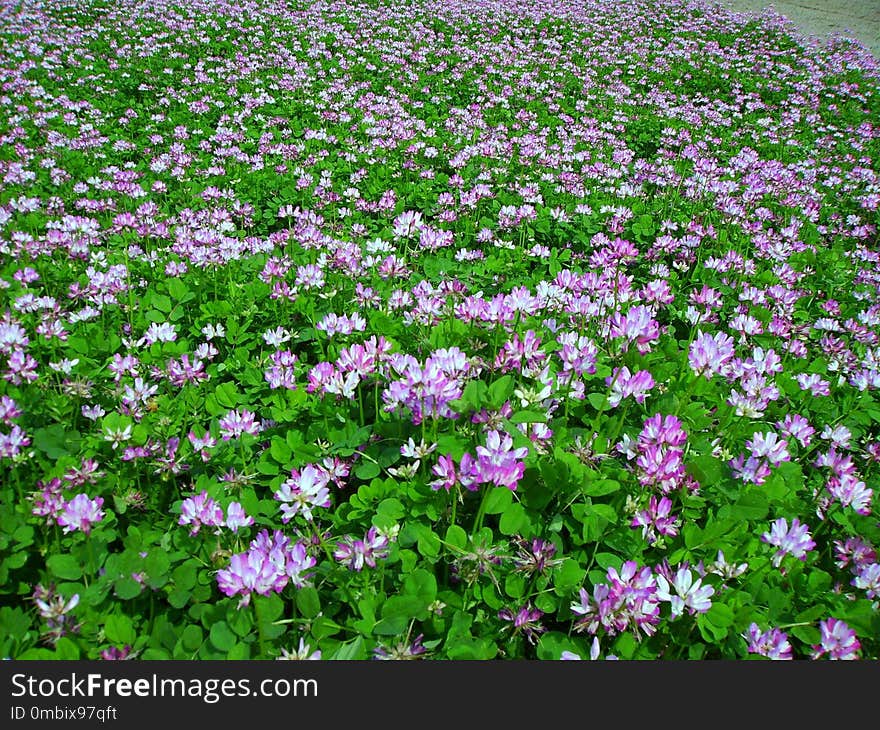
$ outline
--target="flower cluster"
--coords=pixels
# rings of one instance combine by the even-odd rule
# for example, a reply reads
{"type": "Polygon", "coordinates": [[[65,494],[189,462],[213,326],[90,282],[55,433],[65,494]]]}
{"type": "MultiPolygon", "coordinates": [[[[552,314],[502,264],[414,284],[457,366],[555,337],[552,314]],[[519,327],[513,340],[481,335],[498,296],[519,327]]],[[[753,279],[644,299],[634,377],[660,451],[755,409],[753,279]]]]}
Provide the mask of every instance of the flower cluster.
{"type": "Polygon", "coordinates": [[[619,570],[610,567],[607,572],[608,582],[595,585],[592,597],[583,587],[579,590],[580,601],[571,604],[571,610],[579,617],[574,625],[576,630],[595,634],[602,628],[611,636],[628,630],[633,632],[637,638],[654,635],[660,620],[659,596],[657,581],[650,567],[639,567],[635,561],[626,561],[619,570]]]}
{"type": "Polygon", "coordinates": [[[229,566],[217,572],[217,585],[226,596],[242,595],[239,606],[248,605],[252,593],[266,596],[273,592],[278,593],[290,583],[298,588],[305,586],[310,577],[310,569],[316,565],[316,559],[308,554],[306,544],[302,542],[292,543],[290,538],[277,530],[271,535],[263,529],[251,543],[247,551],[231,555],[229,566]]]}

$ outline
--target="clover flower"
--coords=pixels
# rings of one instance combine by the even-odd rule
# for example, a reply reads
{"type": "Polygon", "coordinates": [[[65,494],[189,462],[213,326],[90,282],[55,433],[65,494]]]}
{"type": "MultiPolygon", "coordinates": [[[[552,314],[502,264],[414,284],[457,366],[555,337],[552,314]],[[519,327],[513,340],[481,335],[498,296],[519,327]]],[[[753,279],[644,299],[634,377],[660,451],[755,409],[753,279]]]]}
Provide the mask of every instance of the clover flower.
{"type": "Polygon", "coordinates": [[[267,530],[263,530],[251,543],[248,550],[231,556],[229,565],[217,573],[218,588],[227,596],[242,595],[239,606],[247,606],[253,593],[266,596],[273,592],[280,592],[290,583],[299,588],[305,586],[310,576],[310,569],[316,565],[316,559],[308,554],[306,544],[302,542],[292,543],[289,537],[277,530],[270,536],[267,530]]]}
{"type": "Polygon", "coordinates": [[[690,614],[704,613],[710,609],[712,605],[710,598],[715,592],[714,588],[708,585],[702,586],[702,577],[695,580],[689,568],[683,565],[676,572],[669,582],[664,575],[658,573],[656,577],[657,587],[656,596],[658,600],[669,602],[671,606],[671,615],[673,619],[681,615],[686,608],[690,614]]]}
{"type": "Polygon", "coordinates": [[[820,622],[821,639],[819,644],[812,647],[813,651],[811,655],[811,659],[818,659],[825,656],[832,660],[858,660],[861,647],[855,631],[843,621],[832,617],[820,622]]]}
{"type": "Polygon", "coordinates": [[[93,525],[103,520],[105,515],[101,508],[104,501],[102,497],[91,498],[86,494],[82,493],[77,495],[72,499],[64,503],[61,513],[57,518],[58,525],[64,528],[64,532],[68,533],[79,530],[88,536],[93,525]]]}
{"type": "Polygon", "coordinates": [[[806,554],[816,546],[810,535],[807,525],[801,523],[797,517],[793,519],[790,528],[785,518],[780,518],[771,523],[771,530],[762,534],[760,539],[766,543],[778,547],[771,560],[773,565],[778,567],[785,556],[790,555],[802,561],[806,559],[806,554]]]}
{"type": "Polygon", "coordinates": [[[744,636],[748,641],[748,649],[749,653],[757,654],[773,660],[792,660],[792,648],[786,633],[777,628],[772,628],[762,632],[758,624],[753,622],[744,636]]]}

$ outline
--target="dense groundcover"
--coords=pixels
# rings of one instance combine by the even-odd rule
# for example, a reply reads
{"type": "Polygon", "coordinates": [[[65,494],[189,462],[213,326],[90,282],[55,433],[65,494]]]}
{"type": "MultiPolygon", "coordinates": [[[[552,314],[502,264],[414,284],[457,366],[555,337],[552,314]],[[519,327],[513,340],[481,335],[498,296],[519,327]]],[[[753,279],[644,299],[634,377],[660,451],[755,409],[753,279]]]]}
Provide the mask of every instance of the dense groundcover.
{"type": "Polygon", "coordinates": [[[880,201],[880,65],[861,46],[844,39],[811,43],[776,16],[736,16],[709,2],[540,0],[372,2],[1,2],[0,34],[0,656],[14,658],[639,659],[854,659],[880,656],[877,478],[880,473],[880,284],[877,224],[880,201]]]}

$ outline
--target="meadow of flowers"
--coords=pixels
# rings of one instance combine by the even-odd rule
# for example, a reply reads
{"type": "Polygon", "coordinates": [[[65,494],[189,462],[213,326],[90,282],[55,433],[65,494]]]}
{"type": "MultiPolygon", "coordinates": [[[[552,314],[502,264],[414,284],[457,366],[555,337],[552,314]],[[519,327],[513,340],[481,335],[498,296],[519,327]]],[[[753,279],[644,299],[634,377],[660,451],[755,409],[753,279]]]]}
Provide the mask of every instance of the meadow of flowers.
{"type": "Polygon", "coordinates": [[[333,0],[0,0],[0,657],[73,659],[855,659],[880,657],[880,520],[876,503],[880,455],[880,62],[853,40],[809,41],[778,17],[734,14],[707,0],[333,0]]]}

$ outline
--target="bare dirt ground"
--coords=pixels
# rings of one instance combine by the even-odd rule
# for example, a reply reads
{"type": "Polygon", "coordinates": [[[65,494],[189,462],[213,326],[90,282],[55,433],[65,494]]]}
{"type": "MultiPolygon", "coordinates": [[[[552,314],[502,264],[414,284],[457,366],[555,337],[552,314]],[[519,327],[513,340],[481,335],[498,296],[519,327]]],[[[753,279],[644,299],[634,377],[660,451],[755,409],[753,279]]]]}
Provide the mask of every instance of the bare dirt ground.
{"type": "Polygon", "coordinates": [[[722,4],[736,11],[761,13],[763,9],[768,8],[785,17],[797,25],[803,34],[821,37],[837,34],[853,38],[864,44],[876,58],[880,58],[880,0],[721,0],[722,4]]]}

